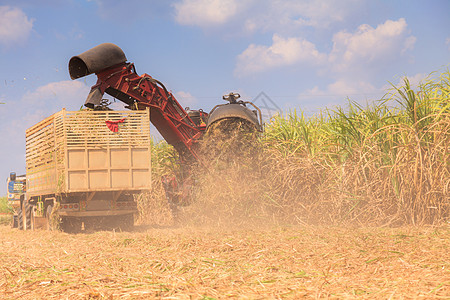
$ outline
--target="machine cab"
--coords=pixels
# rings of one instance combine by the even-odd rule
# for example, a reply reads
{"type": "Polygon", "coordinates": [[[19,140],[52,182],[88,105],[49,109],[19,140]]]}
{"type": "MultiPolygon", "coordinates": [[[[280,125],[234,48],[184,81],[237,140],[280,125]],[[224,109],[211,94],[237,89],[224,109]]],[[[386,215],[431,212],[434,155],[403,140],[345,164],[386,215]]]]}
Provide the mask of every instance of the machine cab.
{"type": "Polygon", "coordinates": [[[12,202],[15,201],[20,201],[23,197],[26,191],[26,179],[25,175],[16,175],[16,173],[11,171],[10,175],[7,180],[7,190],[8,200],[12,202]]]}

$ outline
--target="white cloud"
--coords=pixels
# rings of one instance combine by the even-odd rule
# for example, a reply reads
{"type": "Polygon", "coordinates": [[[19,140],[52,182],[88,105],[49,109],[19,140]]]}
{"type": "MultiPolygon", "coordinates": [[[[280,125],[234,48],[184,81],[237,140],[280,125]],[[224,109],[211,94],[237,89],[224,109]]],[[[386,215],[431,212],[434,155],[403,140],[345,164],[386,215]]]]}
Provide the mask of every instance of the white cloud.
{"type": "Polygon", "coordinates": [[[206,28],[212,25],[218,25],[223,24],[230,20],[238,12],[239,2],[241,1],[235,0],[182,0],[182,1],[174,4],[175,12],[175,18],[177,22],[183,25],[192,25],[206,28]]]}
{"type": "Polygon", "coordinates": [[[94,2],[98,7],[98,13],[101,18],[105,19],[114,20],[114,22],[120,22],[124,26],[134,23],[136,20],[141,19],[147,20],[151,18],[169,14],[171,0],[144,0],[146,1],[138,0],[129,0],[125,1],[121,0],[86,0],[89,2],[94,2]],[[131,18],[126,12],[131,10],[133,11],[131,18]]]}
{"type": "Polygon", "coordinates": [[[335,22],[339,22],[344,21],[347,16],[356,8],[361,1],[357,0],[351,0],[343,1],[339,0],[323,1],[315,1],[313,0],[304,2],[302,1],[292,1],[297,4],[298,10],[291,11],[294,15],[296,13],[300,13],[303,15],[297,20],[302,24],[314,27],[327,27],[331,24],[335,22]]]}
{"type": "Polygon", "coordinates": [[[359,0],[332,0],[324,1],[308,0],[300,1],[296,0],[274,1],[269,0],[265,1],[255,1],[254,6],[248,14],[245,24],[247,30],[252,31],[257,30],[283,32],[304,27],[325,28],[329,28],[332,24],[345,21],[349,16],[355,13],[363,1],[359,0]],[[262,5],[264,9],[257,10],[262,5]]]}
{"type": "Polygon", "coordinates": [[[13,7],[7,6],[0,6],[0,44],[4,46],[8,47],[13,45],[22,44],[27,40],[33,27],[34,19],[29,19],[25,13],[21,9],[13,7]]]}
{"type": "MultiPolygon", "coordinates": [[[[384,84],[379,87],[377,87],[366,81],[346,78],[341,78],[321,89],[317,86],[298,95],[298,99],[301,105],[301,107],[314,112],[321,108],[332,108],[337,105],[341,106],[346,104],[348,99],[358,102],[362,104],[367,101],[369,103],[380,99],[387,94],[395,93],[391,84],[384,84]]],[[[412,76],[407,76],[412,89],[417,91],[420,84],[426,81],[429,75],[422,73],[418,73],[412,76]]],[[[403,76],[393,85],[400,87],[404,85],[403,76]]]]}
{"type": "Polygon", "coordinates": [[[416,38],[408,33],[406,20],[402,18],[396,21],[388,20],[374,28],[366,24],[360,25],[354,34],[343,30],[333,35],[333,47],[329,54],[319,52],[313,43],[300,37],[290,38],[284,38],[278,34],[273,34],[273,43],[269,46],[252,44],[237,57],[237,65],[234,72],[238,76],[243,76],[275,68],[303,63],[312,66],[321,66],[316,70],[323,75],[327,75],[331,72],[335,77],[348,79],[367,80],[381,69],[398,60],[409,50],[413,48],[416,38]]]}
{"type": "Polygon", "coordinates": [[[448,50],[450,50],[450,37],[446,39],[446,45],[448,46],[448,50]]]}
{"type": "Polygon", "coordinates": [[[300,96],[303,97],[331,97],[339,99],[351,98],[357,96],[366,96],[377,94],[380,92],[380,89],[375,88],[372,84],[364,81],[357,81],[342,79],[340,79],[328,85],[323,91],[316,86],[300,96]]]}
{"type": "Polygon", "coordinates": [[[381,98],[386,91],[382,88],[377,88],[370,83],[362,80],[351,80],[341,78],[328,85],[323,89],[321,89],[317,86],[298,95],[298,100],[303,110],[307,112],[315,113],[319,110],[326,108],[333,109],[337,106],[345,106],[348,99],[362,103],[366,101],[370,102],[381,98]]]}
{"type": "Polygon", "coordinates": [[[204,29],[209,29],[212,25],[217,26],[221,25],[225,26],[238,24],[235,29],[239,30],[244,29],[245,32],[266,31],[292,33],[292,30],[307,26],[319,28],[326,28],[336,22],[341,22],[354,13],[364,1],[360,0],[330,0],[326,1],[306,0],[282,0],[284,1],[265,0],[180,0],[173,5],[175,9],[175,18],[177,22],[183,25],[190,25],[197,26],[204,29]]]}
{"type": "Polygon", "coordinates": [[[360,81],[348,81],[344,79],[340,79],[333,83],[328,86],[328,91],[333,94],[349,97],[352,95],[359,95],[363,94],[367,95],[373,93],[377,91],[375,87],[368,82],[360,81]]]}
{"type": "Polygon", "coordinates": [[[248,48],[239,55],[237,59],[237,66],[234,73],[238,76],[246,75],[284,66],[292,65],[297,63],[320,64],[326,59],[326,55],[319,52],[313,43],[301,38],[284,38],[276,34],[273,37],[273,42],[271,46],[267,46],[251,44],[248,48]]]}
{"type": "Polygon", "coordinates": [[[420,85],[426,83],[426,81],[430,78],[430,74],[421,73],[417,73],[417,74],[410,76],[405,75],[405,76],[398,77],[397,83],[392,82],[392,84],[385,84],[383,87],[384,90],[390,90],[393,88],[392,85],[393,83],[395,87],[400,87],[404,86],[404,78],[406,77],[408,80],[410,84],[411,89],[415,90],[416,91],[418,90],[420,85]]]}
{"type": "Polygon", "coordinates": [[[79,110],[84,104],[90,90],[90,88],[81,81],[63,81],[59,82],[53,82],[37,88],[35,91],[26,93],[20,101],[20,107],[27,107],[23,109],[21,114],[25,116],[24,123],[30,126],[41,119],[47,117],[63,108],[70,110],[79,110]]]}
{"type": "Polygon", "coordinates": [[[415,88],[419,87],[421,84],[426,82],[429,77],[429,75],[424,73],[418,73],[412,76],[407,76],[408,79],[412,87],[415,88]]]}
{"type": "Polygon", "coordinates": [[[197,104],[197,102],[198,102],[196,98],[188,92],[183,91],[179,91],[173,94],[182,107],[185,107],[197,104]]]}
{"type": "Polygon", "coordinates": [[[334,70],[340,72],[346,72],[363,67],[374,66],[379,66],[390,62],[398,58],[408,50],[413,48],[416,38],[408,35],[406,20],[402,18],[396,21],[388,20],[374,28],[366,24],[361,25],[354,34],[344,31],[340,31],[333,36],[333,48],[329,56],[329,60],[332,65],[334,70]]]}

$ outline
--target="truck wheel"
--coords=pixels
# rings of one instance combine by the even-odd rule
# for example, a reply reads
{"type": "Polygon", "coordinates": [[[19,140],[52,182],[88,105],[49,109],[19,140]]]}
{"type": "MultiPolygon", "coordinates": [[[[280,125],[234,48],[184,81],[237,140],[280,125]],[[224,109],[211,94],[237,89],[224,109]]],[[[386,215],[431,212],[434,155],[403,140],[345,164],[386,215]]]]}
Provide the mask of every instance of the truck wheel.
{"type": "Polygon", "coordinates": [[[24,229],[27,230],[34,230],[34,226],[35,222],[34,217],[35,217],[34,212],[34,207],[30,203],[26,203],[25,205],[24,224],[24,229]]]}
{"type": "Polygon", "coordinates": [[[22,206],[20,205],[18,209],[18,213],[17,217],[18,227],[19,230],[23,230],[23,217],[22,206]]]}
{"type": "Polygon", "coordinates": [[[19,230],[23,230],[23,221],[22,206],[19,206],[19,207],[17,211],[17,228],[19,228],[19,230]]]}

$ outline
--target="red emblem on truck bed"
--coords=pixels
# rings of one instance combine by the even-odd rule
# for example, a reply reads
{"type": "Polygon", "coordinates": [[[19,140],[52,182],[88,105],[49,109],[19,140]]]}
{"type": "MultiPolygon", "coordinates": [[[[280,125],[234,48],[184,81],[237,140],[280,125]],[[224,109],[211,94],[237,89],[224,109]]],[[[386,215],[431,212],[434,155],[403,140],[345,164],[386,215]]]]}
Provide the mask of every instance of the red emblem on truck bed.
{"type": "Polygon", "coordinates": [[[105,122],[108,128],[113,132],[118,132],[118,125],[119,123],[123,123],[125,119],[124,117],[123,119],[116,121],[107,121],[109,120],[105,121],[105,122]]]}

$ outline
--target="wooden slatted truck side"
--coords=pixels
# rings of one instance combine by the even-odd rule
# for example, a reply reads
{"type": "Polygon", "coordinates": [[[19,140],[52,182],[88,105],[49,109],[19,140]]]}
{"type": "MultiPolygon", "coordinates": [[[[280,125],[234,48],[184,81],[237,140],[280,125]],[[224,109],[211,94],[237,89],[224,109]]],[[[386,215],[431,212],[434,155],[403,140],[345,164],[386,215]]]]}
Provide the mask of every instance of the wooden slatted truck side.
{"type": "Polygon", "coordinates": [[[141,111],[67,111],[63,110],[43,120],[26,131],[26,196],[20,208],[23,218],[23,230],[44,226],[51,230],[57,228],[70,232],[91,228],[106,228],[119,227],[125,230],[130,229],[134,223],[134,215],[137,211],[136,204],[133,199],[134,195],[151,189],[150,121],[149,110],[141,111]]]}

